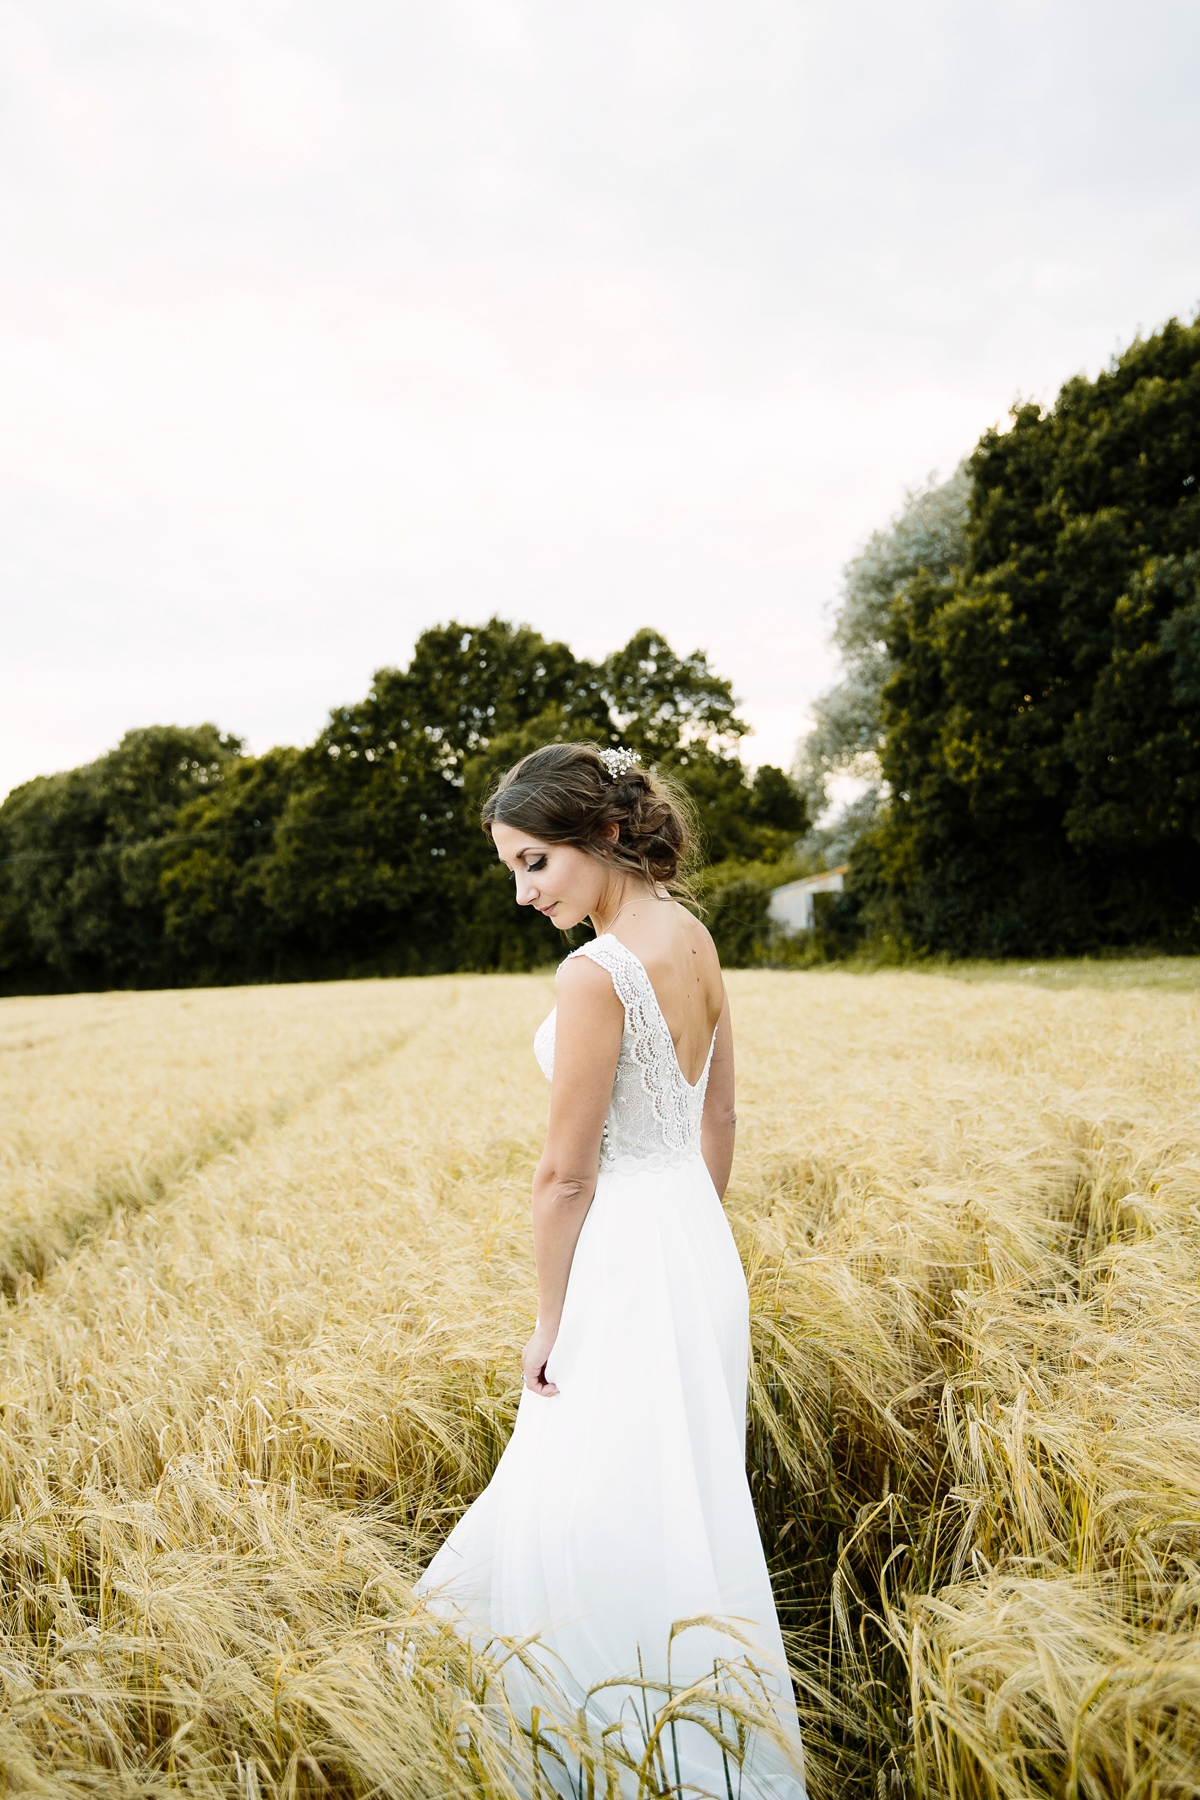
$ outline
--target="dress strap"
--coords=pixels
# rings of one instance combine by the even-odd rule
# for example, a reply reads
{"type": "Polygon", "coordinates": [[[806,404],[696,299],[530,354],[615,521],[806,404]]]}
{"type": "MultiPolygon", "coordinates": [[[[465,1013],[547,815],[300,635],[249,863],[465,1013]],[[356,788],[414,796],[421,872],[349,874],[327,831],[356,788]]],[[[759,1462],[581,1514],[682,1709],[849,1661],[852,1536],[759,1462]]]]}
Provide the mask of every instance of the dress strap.
{"type": "Polygon", "coordinates": [[[580,946],[569,954],[567,961],[583,955],[607,971],[612,981],[615,991],[628,1016],[645,998],[645,990],[648,986],[653,994],[652,985],[640,959],[616,938],[605,934],[580,946]]]}

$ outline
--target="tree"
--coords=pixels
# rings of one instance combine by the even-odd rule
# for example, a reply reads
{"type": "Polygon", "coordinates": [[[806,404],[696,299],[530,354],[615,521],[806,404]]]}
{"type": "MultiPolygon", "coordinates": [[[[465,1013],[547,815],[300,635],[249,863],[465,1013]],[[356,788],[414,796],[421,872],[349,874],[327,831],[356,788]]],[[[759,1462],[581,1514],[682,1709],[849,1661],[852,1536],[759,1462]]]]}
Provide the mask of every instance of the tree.
{"type": "Polygon", "coordinates": [[[706,654],[698,650],[683,658],[677,657],[661,634],[645,628],[605,661],[600,677],[601,692],[609,710],[613,729],[627,747],[638,751],[649,764],[664,759],[674,766],[685,766],[688,750],[701,747],[730,754],[749,728],[736,716],[731,685],[709,668],[706,654]]]}
{"type": "Polygon", "coordinates": [[[400,702],[398,709],[460,759],[477,752],[498,737],[518,731],[543,714],[552,712],[568,729],[583,723],[605,738],[613,732],[601,670],[577,658],[565,643],[547,640],[527,625],[514,626],[494,616],[482,627],[464,627],[454,622],[425,631],[417,641],[408,671],[381,671],[375,680],[385,707],[392,696],[400,702]]]}
{"type": "Polygon", "coordinates": [[[163,847],[160,885],[164,904],[164,936],[174,963],[200,984],[233,979],[277,979],[306,970],[310,947],[304,933],[289,931],[265,903],[264,878],[281,816],[303,782],[304,752],[280,746],[257,758],[243,758],[228,767],[221,782],[181,808],[171,840],[163,847]]]}
{"type": "Polygon", "coordinates": [[[1069,381],[1049,413],[1031,404],[1015,409],[1011,431],[986,433],[968,465],[972,485],[967,561],[950,585],[922,574],[892,603],[885,635],[893,670],[883,690],[883,774],[892,789],[886,815],[854,854],[851,883],[868,922],[926,946],[976,954],[1038,954],[1149,940],[1186,945],[1200,940],[1200,733],[1196,714],[1200,528],[1200,325],[1172,322],[1152,338],[1137,342],[1095,381],[1069,381]]]}
{"type": "MultiPolygon", "coordinates": [[[[464,959],[502,967],[513,962],[512,949],[479,932],[477,915],[487,847],[464,802],[465,770],[497,736],[514,732],[547,712],[561,728],[607,717],[593,669],[531,629],[494,618],[478,628],[452,622],[421,634],[408,669],[383,668],[362,701],[335,709],[315,743],[303,752],[272,752],[272,766],[212,797],[189,821],[220,835],[180,856],[166,875],[172,937],[200,966],[221,970],[225,979],[303,972],[318,975],[372,972],[413,973],[463,966],[464,959]],[[254,814],[266,836],[246,835],[242,821],[254,814]]],[[[526,967],[531,949],[521,935],[516,962],[526,967]]]]}
{"type": "Polygon", "coordinates": [[[831,804],[830,783],[839,776],[865,783],[864,789],[829,824],[814,833],[809,846],[821,861],[831,865],[844,860],[852,844],[876,821],[885,792],[881,761],[884,744],[882,690],[893,669],[886,636],[892,604],[919,574],[945,585],[966,558],[970,477],[964,462],[947,482],[910,491],[899,514],[884,528],[874,533],[845,569],[833,636],[845,669],[842,680],[814,704],[814,726],[799,746],[794,776],[815,821],[831,804]]]}
{"type": "Polygon", "coordinates": [[[778,769],[764,766],[750,783],[736,748],[749,729],[737,715],[730,683],[713,672],[703,651],[679,658],[659,633],[645,628],[604,662],[601,688],[620,741],[681,782],[695,802],[703,839],[702,852],[707,861],[748,860],[775,861],[789,853],[808,822],[804,802],[788,776],[778,769]]]}
{"type": "Polygon", "coordinates": [[[76,770],[34,780],[13,791],[0,807],[0,978],[8,989],[161,984],[172,977],[172,964],[164,939],[160,879],[164,842],[175,830],[179,810],[196,796],[216,788],[240,753],[240,741],[207,724],[195,727],[154,726],[128,732],[114,751],[76,770]]]}

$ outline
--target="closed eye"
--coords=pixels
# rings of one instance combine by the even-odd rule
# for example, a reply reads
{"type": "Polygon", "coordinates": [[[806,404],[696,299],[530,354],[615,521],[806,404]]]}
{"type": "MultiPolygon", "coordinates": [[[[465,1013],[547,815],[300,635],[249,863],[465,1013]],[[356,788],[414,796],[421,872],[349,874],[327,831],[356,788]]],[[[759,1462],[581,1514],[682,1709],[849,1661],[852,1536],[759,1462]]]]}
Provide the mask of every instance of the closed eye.
{"type": "Polygon", "coordinates": [[[527,862],[526,867],[527,872],[533,873],[539,871],[545,867],[546,861],[545,855],[540,855],[535,860],[527,862]]]}

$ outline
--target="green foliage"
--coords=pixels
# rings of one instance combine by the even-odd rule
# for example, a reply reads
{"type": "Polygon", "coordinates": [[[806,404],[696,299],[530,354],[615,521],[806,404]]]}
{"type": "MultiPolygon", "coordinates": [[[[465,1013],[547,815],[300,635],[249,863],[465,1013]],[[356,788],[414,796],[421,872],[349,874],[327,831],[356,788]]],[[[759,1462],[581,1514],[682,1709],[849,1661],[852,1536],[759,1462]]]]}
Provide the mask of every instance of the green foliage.
{"type": "Polygon", "coordinates": [[[0,813],[0,985],[13,992],[46,987],[152,985],[474,969],[526,969],[556,958],[562,945],[541,919],[513,905],[511,884],[478,823],[479,803],[502,770],[535,746],[553,741],[626,742],[683,782],[699,804],[714,854],[776,860],[805,825],[803,803],[783,772],[764,768],[749,782],[735,749],[746,728],[736,717],[730,685],[711,671],[702,652],[679,658],[656,632],[644,630],[599,666],[576,658],[567,646],[495,618],[476,628],[452,622],[422,634],[407,669],[381,669],[361,702],[336,709],[313,745],[250,758],[212,726],[132,732],[117,750],[86,768],[36,781],[10,795],[0,813]]]}
{"type": "Polygon", "coordinates": [[[551,712],[561,721],[592,726],[595,735],[604,736],[612,730],[600,671],[575,657],[564,643],[547,641],[527,626],[512,626],[495,617],[482,627],[464,627],[454,622],[428,630],[418,639],[408,671],[382,670],[375,681],[392,734],[400,735],[412,723],[458,758],[478,752],[496,738],[525,728],[531,721],[551,712]]]}
{"type": "Polygon", "coordinates": [[[171,965],[187,971],[188,979],[204,985],[234,973],[255,979],[282,978],[304,957],[303,947],[267,908],[264,883],[279,821],[291,797],[299,792],[303,779],[303,752],[287,747],[273,749],[260,758],[242,758],[226,767],[222,782],[181,809],[176,819],[174,839],[163,847],[161,888],[164,904],[164,942],[171,965]]]}
{"type": "Polygon", "coordinates": [[[809,821],[804,799],[793,782],[782,770],[772,765],[762,765],[756,772],[752,782],[749,806],[750,815],[760,830],[769,829],[779,832],[794,843],[795,836],[806,829],[809,821]]]}
{"type": "Polygon", "coordinates": [[[865,784],[862,792],[827,823],[811,833],[807,848],[825,866],[841,865],[854,841],[877,819],[883,798],[881,761],[885,739],[882,694],[893,668],[887,642],[888,619],[894,602],[918,575],[949,585],[956,568],[966,562],[971,479],[964,463],[948,481],[909,492],[900,513],[883,529],[875,532],[845,568],[832,637],[843,663],[843,678],[814,704],[814,725],[799,746],[795,774],[814,819],[826,812],[833,778],[850,777],[865,784]]]}
{"type": "Polygon", "coordinates": [[[816,951],[807,934],[790,934],[779,927],[768,917],[771,891],[811,871],[808,864],[796,858],[794,845],[786,861],[728,859],[705,868],[699,884],[698,905],[725,967],[778,967],[807,966],[810,962],[824,960],[824,951],[816,951]]]}
{"type": "Polygon", "coordinates": [[[808,943],[803,946],[812,962],[840,961],[851,957],[859,947],[860,934],[857,905],[843,893],[826,892],[813,895],[813,927],[807,935],[808,943]]]}
{"type": "Polygon", "coordinates": [[[1050,413],[1028,404],[1015,411],[1011,431],[987,433],[968,464],[972,485],[967,562],[951,584],[924,572],[907,584],[890,609],[886,631],[892,673],[883,690],[883,772],[892,792],[886,815],[853,852],[847,891],[865,929],[921,948],[990,956],[1079,952],[1099,945],[1156,941],[1183,947],[1200,943],[1200,469],[1200,326],[1174,323],[1131,349],[1095,381],[1072,380],[1050,413]]]}
{"type": "Polygon", "coordinates": [[[617,736],[627,747],[637,750],[648,763],[677,756],[683,746],[712,745],[717,740],[727,752],[748,729],[736,716],[730,684],[710,671],[705,654],[698,651],[679,659],[659,634],[646,628],[635,635],[626,646],[609,657],[599,674],[601,691],[617,736]]]}
{"type": "Polygon", "coordinates": [[[768,911],[771,888],[762,877],[746,874],[724,881],[707,896],[705,919],[723,964],[727,967],[759,967],[767,961],[772,934],[768,911]]]}
{"type": "Polygon", "coordinates": [[[179,814],[194,798],[217,788],[241,746],[208,723],[194,728],[158,726],[128,732],[116,749],[83,768],[29,782],[11,793],[0,808],[0,981],[10,992],[62,987],[142,985],[169,978],[170,964],[163,954],[162,840],[174,831],[179,814]]]}
{"type": "Polygon", "coordinates": [[[695,801],[699,817],[703,860],[719,864],[731,859],[777,862],[792,855],[797,837],[807,828],[807,817],[802,797],[781,770],[768,766],[758,769],[752,784],[747,784],[742,764],[735,757],[719,754],[702,744],[692,743],[659,758],[659,766],[683,782],[695,801]]]}

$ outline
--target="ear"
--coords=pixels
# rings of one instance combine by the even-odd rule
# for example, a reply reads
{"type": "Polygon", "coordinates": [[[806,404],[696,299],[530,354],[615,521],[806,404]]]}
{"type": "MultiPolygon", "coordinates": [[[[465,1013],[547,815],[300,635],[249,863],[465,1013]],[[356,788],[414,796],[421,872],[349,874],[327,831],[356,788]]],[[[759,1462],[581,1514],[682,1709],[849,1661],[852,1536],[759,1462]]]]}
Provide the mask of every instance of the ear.
{"type": "Polygon", "coordinates": [[[617,843],[620,833],[620,827],[618,821],[612,821],[604,826],[599,834],[601,838],[611,843],[617,843]]]}

